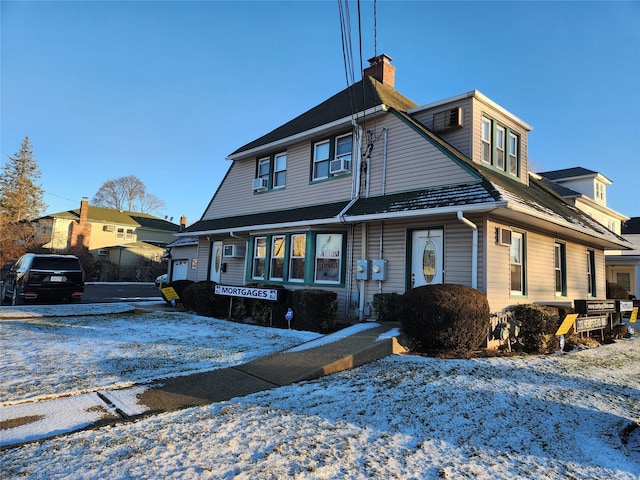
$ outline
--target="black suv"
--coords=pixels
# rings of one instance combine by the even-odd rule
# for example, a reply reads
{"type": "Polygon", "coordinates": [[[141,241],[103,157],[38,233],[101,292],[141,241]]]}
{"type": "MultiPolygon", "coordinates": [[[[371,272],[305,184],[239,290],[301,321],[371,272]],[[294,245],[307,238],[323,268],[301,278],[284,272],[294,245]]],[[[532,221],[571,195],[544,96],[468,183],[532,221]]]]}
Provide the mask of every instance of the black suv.
{"type": "Polygon", "coordinates": [[[43,300],[47,301],[72,300],[79,301],[84,293],[84,271],[77,257],[70,255],[42,254],[28,253],[19,258],[13,266],[5,266],[5,276],[0,300],[8,300],[13,305],[23,304],[26,300],[43,300]]]}

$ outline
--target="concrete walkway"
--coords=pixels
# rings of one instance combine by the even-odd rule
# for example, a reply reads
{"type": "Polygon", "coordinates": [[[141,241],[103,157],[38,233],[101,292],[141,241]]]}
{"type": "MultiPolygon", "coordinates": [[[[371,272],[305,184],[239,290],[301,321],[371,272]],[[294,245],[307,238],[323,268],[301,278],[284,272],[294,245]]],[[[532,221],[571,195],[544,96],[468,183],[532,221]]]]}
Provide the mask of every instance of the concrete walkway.
{"type": "Polygon", "coordinates": [[[353,368],[382,358],[391,354],[405,351],[398,324],[365,323],[356,325],[296,347],[260,358],[245,364],[201,373],[163,379],[118,390],[106,390],[30,403],[24,403],[0,407],[0,448],[5,448],[29,441],[34,441],[89,428],[93,428],[169,411],[208,404],[315,378],[353,368]]]}

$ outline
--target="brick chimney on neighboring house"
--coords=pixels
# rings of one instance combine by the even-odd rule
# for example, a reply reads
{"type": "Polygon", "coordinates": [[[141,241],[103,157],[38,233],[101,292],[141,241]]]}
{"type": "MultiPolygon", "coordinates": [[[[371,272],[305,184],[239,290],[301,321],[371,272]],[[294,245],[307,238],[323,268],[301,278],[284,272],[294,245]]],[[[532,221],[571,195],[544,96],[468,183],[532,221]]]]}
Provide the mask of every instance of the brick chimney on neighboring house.
{"type": "Polygon", "coordinates": [[[185,227],[186,229],[187,219],[185,215],[184,215],[182,215],[180,219],[180,231],[184,231],[185,227]]]}
{"type": "Polygon", "coordinates": [[[370,76],[374,78],[383,84],[393,89],[395,82],[395,67],[390,64],[392,59],[389,56],[382,54],[367,60],[370,62],[370,66],[365,69],[363,73],[363,77],[370,76]]]}
{"type": "Polygon", "coordinates": [[[71,234],[69,244],[70,247],[80,247],[89,248],[91,231],[91,225],[88,221],[88,210],[89,206],[87,197],[83,197],[81,202],[78,221],[72,223],[71,228],[71,234]]]}

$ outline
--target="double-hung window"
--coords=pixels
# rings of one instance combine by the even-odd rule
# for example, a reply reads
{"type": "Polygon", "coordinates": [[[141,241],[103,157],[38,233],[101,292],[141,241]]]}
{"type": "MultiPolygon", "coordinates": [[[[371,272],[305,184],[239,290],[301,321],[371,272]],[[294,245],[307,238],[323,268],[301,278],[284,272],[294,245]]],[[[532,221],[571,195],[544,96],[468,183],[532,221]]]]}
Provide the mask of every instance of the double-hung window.
{"type": "Polygon", "coordinates": [[[313,172],[313,180],[321,179],[329,177],[330,149],[331,145],[329,139],[315,144],[314,145],[313,172]]]}
{"type": "Polygon", "coordinates": [[[258,171],[257,178],[263,179],[268,187],[268,183],[270,174],[270,157],[265,157],[258,160],[258,171]]]}
{"type": "Polygon", "coordinates": [[[284,187],[286,183],[286,179],[287,157],[286,153],[282,153],[274,156],[273,180],[272,184],[273,188],[277,188],[284,187]]]}
{"type": "Polygon", "coordinates": [[[586,256],[587,266],[587,290],[588,296],[593,297],[597,295],[596,287],[595,264],[595,252],[592,250],[587,250],[586,256]]]}
{"type": "Polygon", "coordinates": [[[561,243],[554,243],[554,267],[555,289],[555,296],[566,296],[566,246],[561,243]]]}
{"type": "Polygon", "coordinates": [[[496,168],[501,170],[505,170],[505,129],[499,125],[496,129],[496,159],[495,164],[496,168]]]}
{"type": "Polygon", "coordinates": [[[290,257],[289,272],[289,281],[296,282],[303,282],[305,277],[306,238],[306,235],[302,234],[291,235],[290,257]]]}
{"type": "Polygon", "coordinates": [[[285,248],[285,236],[274,236],[271,240],[271,262],[269,274],[269,278],[272,280],[283,280],[284,270],[285,248]]]}
{"type": "Polygon", "coordinates": [[[254,252],[253,256],[252,277],[254,279],[264,279],[265,273],[265,264],[267,249],[267,237],[256,237],[254,241],[254,252]]]}
{"type": "Polygon", "coordinates": [[[286,152],[259,158],[257,162],[257,170],[256,179],[258,183],[254,183],[254,190],[265,190],[285,187],[286,183],[287,153],[286,152]]]}
{"type": "Polygon", "coordinates": [[[492,145],[492,127],[491,122],[488,118],[482,117],[482,161],[486,163],[491,163],[492,145]]]}
{"type": "Polygon", "coordinates": [[[483,116],[481,122],[481,135],[482,143],[481,158],[482,162],[488,164],[501,171],[509,173],[510,175],[517,176],[520,169],[520,153],[519,149],[520,138],[518,133],[490,118],[483,116]]]}
{"type": "Polygon", "coordinates": [[[514,231],[512,234],[512,242],[510,248],[510,287],[512,295],[521,296],[525,295],[525,287],[524,240],[524,233],[514,231]]]}
{"type": "Polygon", "coordinates": [[[518,176],[518,136],[511,132],[509,133],[508,150],[508,170],[510,174],[514,176],[518,176]]]}
{"type": "Polygon", "coordinates": [[[351,169],[351,164],[353,145],[353,135],[350,133],[343,135],[334,137],[317,142],[313,144],[313,156],[312,181],[327,179],[331,177],[349,172],[351,169]]]}
{"type": "Polygon", "coordinates": [[[344,136],[336,138],[335,143],[335,160],[342,160],[342,165],[346,166],[348,165],[347,169],[350,169],[351,160],[352,156],[352,148],[353,138],[351,134],[349,134],[344,136]]]}

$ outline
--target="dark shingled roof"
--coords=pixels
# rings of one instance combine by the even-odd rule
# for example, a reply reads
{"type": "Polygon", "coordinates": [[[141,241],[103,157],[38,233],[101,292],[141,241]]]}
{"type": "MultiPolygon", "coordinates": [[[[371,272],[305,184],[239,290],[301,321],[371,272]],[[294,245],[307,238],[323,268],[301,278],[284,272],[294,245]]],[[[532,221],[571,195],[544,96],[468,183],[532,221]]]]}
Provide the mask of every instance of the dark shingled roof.
{"type": "Polygon", "coordinates": [[[261,137],[239,148],[231,154],[231,156],[295,135],[349,116],[356,112],[360,112],[383,104],[401,111],[405,111],[418,105],[395,90],[370,77],[366,77],[363,79],[290,121],[261,137]]]}
{"type": "MultiPolygon", "coordinates": [[[[180,226],[160,218],[145,213],[137,212],[123,211],[101,207],[92,206],[88,206],[87,215],[87,220],[91,222],[98,222],[125,225],[139,226],[146,228],[165,231],[176,232],[180,230],[180,226]]],[[[75,209],[47,215],[46,217],[53,218],[65,218],[75,220],[79,220],[80,214],[80,209],[75,209]]]]}
{"type": "Polygon", "coordinates": [[[540,182],[548,188],[552,190],[557,194],[565,198],[569,198],[581,196],[582,194],[574,190],[559,184],[552,180],[550,180],[546,177],[542,176],[540,182]]]}
{"type": "Polygon", "coordinates": [[[576,177],[591,175],[596,175],[599,173],[582,167],[573,167],[569,168],[539,173],[537,174],[551,180],[566,179],[576,177]]]}
{"type": "Polygon", "coordinates": [[[195,232],[202,232],[224,230],[231,230],[243,227],[248,227],[262,225],[270,225],[328,219],[334,219],[346,206],[350,202],[346,201],[332,203],[273,211],[198,221],[186,228],[184,233],[195,232]]]}
{"type": "Polygon", "coordinates": [[[479,183],[437,187],[421,190],[360,199],[347,211],[347,216],[354,216],[404,212],[474,204],[491,203],[496,201],[499,194],[487,183],[479,183]]]}
{"type": "Polygon", "coordinates": [[[640,234],[640,217],[632,217],[622,224],[622,229],[621,231],[623,235],[628,234],[640,234]]]}

